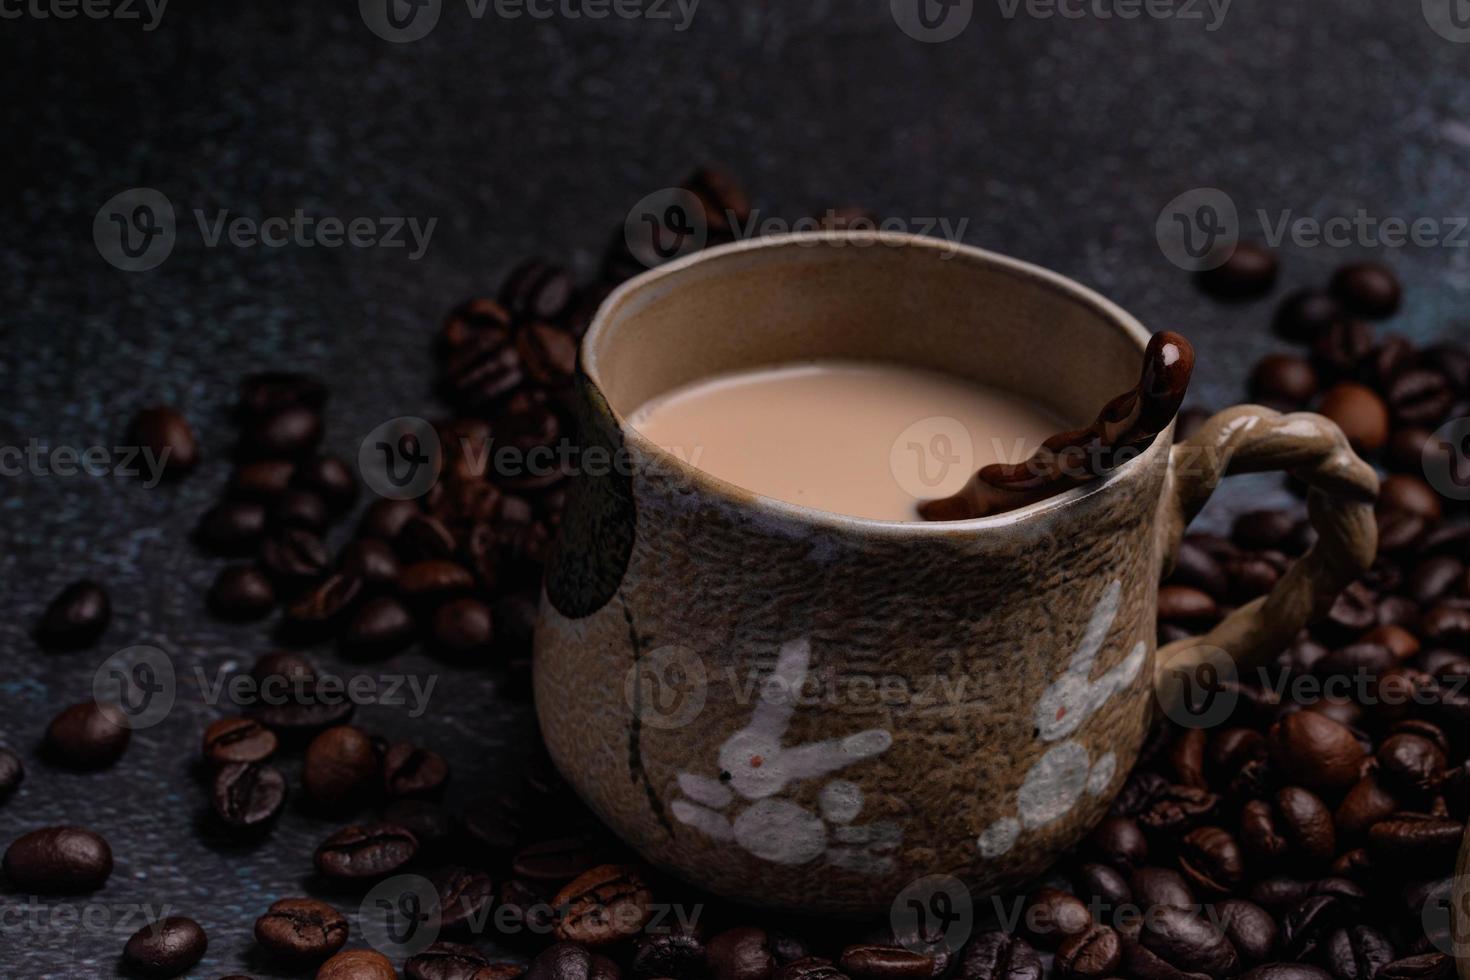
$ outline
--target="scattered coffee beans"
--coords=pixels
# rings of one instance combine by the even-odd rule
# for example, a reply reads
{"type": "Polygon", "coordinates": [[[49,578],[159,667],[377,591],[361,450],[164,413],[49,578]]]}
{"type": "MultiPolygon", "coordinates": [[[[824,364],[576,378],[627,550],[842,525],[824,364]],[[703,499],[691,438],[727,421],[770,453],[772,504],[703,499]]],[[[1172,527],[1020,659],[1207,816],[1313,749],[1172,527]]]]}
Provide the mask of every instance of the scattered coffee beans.
{"type": "Polygon", "coordinates": [[[50,724],[47,731],[45,747],[51,758],[63,766],[80,770],[92,770],[106,768],[116,763],[123,755],[130,741],[131,731],[122,712],[116,707],[88,701],[65,708],[50,724]]]}
{"type": "Polygon", "coordinates": [[[310,898],[287,898],[273,903],[265,914],[256,920],[254,932],[257,943],[272,957],[291,963],[316,963],[326,959],[343,947],[348,939],[350,928],[347,919],[329,904],[310,898]]]}
{"type": "Polygon", "coordinates": [[[67,894],[94,891],[104,884],[113,870],[113,855],[108,843],[99,835],[84,829],[72,827],[51,827],[27,833],[12,843],[4,854],[3,869],[8,880],[15,886],[41,894],[67,894]]]}
{"type": "Polygon", "coordinates": [[[44,612],[36,631],[38,641],[47,649],[61,651],[85,648],[95,643],[109,622],[111,615],[111,601],[105,588],[95,581],[83,580],[71,584],[55,597],[44,612]]]}
{"type": "Polygon", "coordinates": [[[188,917],[174,916],[144,926],[127,941],[123,954],[123,962],[133,973],[150,978],[170,978],[182,975],[202,959],[207,949],[207,936],[198,923],[188,917]]]}
{"type": "Polygon", "coordinates": [[[168,407],[156,407],[141,411],[133,418],[125,437],[126,445],[139,447],[150,464],[160,466],[162,475],[173,478],[184,475],[197,465],[200,455],[194,432],[185,417],[175,409],[168,407]]]}

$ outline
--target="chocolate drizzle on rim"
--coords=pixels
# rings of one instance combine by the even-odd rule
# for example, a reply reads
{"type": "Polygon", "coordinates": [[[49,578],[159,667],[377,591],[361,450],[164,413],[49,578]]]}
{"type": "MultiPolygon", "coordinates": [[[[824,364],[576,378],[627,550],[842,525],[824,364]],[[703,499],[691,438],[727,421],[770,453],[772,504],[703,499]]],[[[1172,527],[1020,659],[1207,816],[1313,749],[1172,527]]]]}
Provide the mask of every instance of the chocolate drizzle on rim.
{"type": "Polygon", "coordinates": [[[1027,461],[1016,464],[995,463],[980,469],[957,495],[919,503],[919,516],[928,521],[965,520],[995,515],[1040,501],[1096,479],[1140,454],[1175,417],[1188,389],[1195,360],[1192,346],[1180,334],[1164,331],[1153,335],[1145,352],[1143,369],[1138,385],[1108,402],[1088,428],[1053,435],[1027,461]]]}

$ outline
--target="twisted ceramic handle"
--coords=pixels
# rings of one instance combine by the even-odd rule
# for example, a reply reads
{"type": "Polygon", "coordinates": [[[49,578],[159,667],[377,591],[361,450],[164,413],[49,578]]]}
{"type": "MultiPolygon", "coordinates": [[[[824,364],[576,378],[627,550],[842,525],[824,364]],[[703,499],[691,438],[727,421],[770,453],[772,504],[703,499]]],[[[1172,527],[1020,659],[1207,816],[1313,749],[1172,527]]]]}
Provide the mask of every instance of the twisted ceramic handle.
{"type": "Polygon", "coordinates": [[[1302,627],[1328,610],[1339,593],[1373,563],[1377,547],[1377,528],[1372,508],[1379,487],[1375,471],[1352,451],[1338,425],[1319,415],[1307,413],[1282,414],[1260,406],[1243,404],[1211,417],[1194,436],[1173,448],[1160,525],[1162,552],[1171,567],[1187,523],[1198,513],[1225,475],[1280,470],[1289,472],[1309,486],[1309,518],[1319,537],[1315,545],[1286,571],[1270,593],[1235,610],[1206,635],[1172,642],[1157,652],[1156,672],[1190,670],[1216,649],[1224,650],[1239,668],[1254,667],[1288,647],[1302,627]]]}

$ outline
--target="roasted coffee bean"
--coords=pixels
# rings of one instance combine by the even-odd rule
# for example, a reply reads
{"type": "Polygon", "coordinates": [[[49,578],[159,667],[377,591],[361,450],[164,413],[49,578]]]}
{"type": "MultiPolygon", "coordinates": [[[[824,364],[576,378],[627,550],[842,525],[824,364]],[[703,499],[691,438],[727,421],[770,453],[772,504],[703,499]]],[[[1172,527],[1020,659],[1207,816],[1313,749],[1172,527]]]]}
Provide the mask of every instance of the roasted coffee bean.
{"type": "Polygon", "coordinates": [[[1279,938],[1279,930],[1270,913],[1260,906],[1242,899],[1227,899],[1218,903],[1215,908],[1220,926],[1246,965],[1264,962],[1274,955],[1279,938]]]}
{"type": "Polygon", "coordinates": [[[498,301],[516,317],[553,320],[565,313],[571,303],[575,290],[574,280],[566,269],[537,258],[531,258],[517,265],[508,276],[500,290],[498,301]]]}
{"type": "Polygon", "coordinates": [[[1424,538],[1428,526],[1425,519],[1416,515],[1400,511],[1379,511],[1376,516],[1379,536],[1379,549],[1381,555],[1398,555],[1414,550],[1424,538]]]}
{"type": "Polygon", "coordinates": [[[1395,425],[1436,427],[1449,415],[1455,404],[1456,396],[1447,379],[1437,371],[1422,368],[1403,371],[1392,380],[1385,393],[1395,425]]]}
{"type": "Polygon", "coordinates": [[[125,445],[138,448],[142,453],[148,467],[158,467],[162,476],[176,478],[186,474],[198,465],[200,453],[194,432],[186,418],[174,408],[164,406],[146,409],[135,415],[129,426],[125,439],[125,445]]]}
{"type": "Polygon", "coordinates": [[[1345,310],[1339,301],[1329,293],[1321,291],[1300,291],[1287,297],[1279,307],[1273,322],[1274,331],[1284,339],[1300,343],[1309,343],[1322,329],[1345,316],[1345,310]]]}
{"type": "Polygon", "coordinates": [[[1280,549],[1294,531],[1296,521],[1290,514],[1279,510],[1254,510],[1239,515],[1232,524],[1231,540],[1241,548],[1253,551],[1280,549]]]}
{"type": "Polygon", "coordinates": [[[421,853],[425,856],[435,856],[442,851],[447,852],[456,832],[456,817],[439,802],[419,799],[402,798],[387,802],[382,812],[383,822],[399,825],[412,832],[420,844],[421,853]]]}
{"type": "Polygon", "coordinates": [[[1423,614],[1419,623],[1419,634],[1430,643],[1463,648],[1470,644],[1470,607],[1453,599],[1448,599],[1439,602],[1423,614]]]}
{"type": "Polygon", "coordinates": [[[1022,914],[1021,926],[1027,938],[1036,945],[1045,949],[1056,949],[1063,940],[1086,930],[1092,925],[1091,915],[1087,908],[1078,898],[1060,889],[1044,887],[1028,895],[1022,914]]]}
{"type": "Polygon", "coordinates": [[[102,705],[92,700],[67,707],[53,719],[47,729],[45,747],[49,757],[59,764],[77,770],[95,770],[110,767],[120,759],[128,747],[131,735],[131,728],[121,710],[113,705],[102,705]]]}
{"type": "Polygon", "coordinates": [[[278,739],[273,732],[256,720],[243,717],[232,717],[218,720],[207,728],[203,737],[203,753],[205,760],[213,765],[236,763],[261,762],[271,757],[277,751],[278,739]]]}
{"type": "Polygon", "coordinates": [[[349,826],[333,834],[318,847],[315,856],[316,869],[325,877],[340,880],[357,880],[383,877],[400,869],[414,858],[418,849],[418,842],[409,830],[390,824],[370,824],[359,826],[349,826]]]}
{"type": "Polygon", "coordinates": [[[280,736],[293,738],[318,732],[334,725],[342,724],[350,719],[354,711],[353,701],[343,694],[338,681],[327,687],[320,680],[281,686],[271,701],[263,701],[247,710],[248,715],[271,728],[280,736]]]}
{"type": "Polygon", "coordinates": [[[1369,852],[1387,866],[1417,868],[1448,867],[1453,863],[1465,830],[1464,824],[1451,818],[1414,813],[1400,813],[1371,826],[1368,836],[1369,852]]]}
{"type": "Polygon", "coordinates": [[[170,916],[159,921],[150,923],[139,930],[127,941],[123,953],[123,963],[133,974],[151,978],[170,978],[182,975],[202,959],[207,949],[208,941],[205,932],[195,920],[180,916],[170,916]]]}
{"type": "Polygon", "coordinates": [[[1406,584],[1409,595],[1419,606],[1430,606],[1460,588],[1464,582],[1466,567],[1460,560],[1449,556],[1433,556],[1427,558],[1414,569],[1406,584]]]}
{"type": "Polygon", "coordinates": [[[4,802],[17,791],[24,780],[24,767],[19,757],[7,749],[0,748],[0,803],[4,802]]]}
{"type": "Polygon", "coordinates": [[[1442,501],[1439,495],[1429,484],[1419,477],[1406,474],[1393,474],[1381,480],[1378,507],[1385,509],[1400,510],[1423,517],[1430,521],[1437,521],[1441,519],[1443,511],[1442,501]]]}
{"type": "Polygon", "coordinates": [[[810,956],[792,962],[781,964],[772,975],[772,980],[849,980],[831,961],[821,957],[810,956]]]}
{"type": "Polygon", "coordinates": [[[1335,852],[1336,838],[1333,814],[1317,795],[1301,787],[1287,786],[1278,791],[1275,797],[1275,810],[1278,827],[1288,843],[1290,856],[1308,865],[1324,866],[1330,862],[1335,852]]]}
{"type": "MultiPolygon", "coordinates": [[[[1181,871],[1193,886],[1205,892],[1220,895],[1229,894],[1245,877],[1244,861],[1238,843],[1229,832],[1219,827],[1199,827],[1187,834],[1181,842],[1179,863],[1181,871]]],[[[1329,816],[1328,821],[1329,830],[1331,825],[1329,816]]]]}
{"type": "Polygon", "coordinates": [[[446,560],[418,561],[404,567],[399,575],[398,586],[403,596],[417,600],[447,598],[473,590],[474,579],[464,567],[455,562],[446,560]]]}
{"type": "Polygon", "coordinates": [[[449,559],[455,552],[455,537],[441,520],[427,515],[416,515],[405,522],[393,541],[395,549],[402,560],[407,563],[423,561],[449,559]]]}
{"type": "Polygon", "coordinates": [[[267,512],[265,506],[257,502],[245,500],[225,500],[215,505],[202,516],[195,532],[196,540],[204,547],[217,554],[236,557],[252,554],[267,528],[267,512]]]}
{"type": "Polygon", "coordinates": [[[1395,428],[1386,447],[1385,456],[1387,463],[1396,470],[1412,472],[1420,472],[1424,464],[1424,452],[1433,435],[1432,431],[1422,427],[1409,426],[1395,428]]]}
{"type": "Polygon", "coordinates": [[[1207,624],[1218,620],[1220,614],[1216,602],[1206,593],[1198,589],[1176,585],[1170,585],[1160,588],[1158,596],[1158,617],[1160,621],[1178,624],[1207,624]]]}
{"type": "Polygon", "coordinates": [[[1455,965],[1446,954],[1438,952],[1430,952],[1403,958],[1384,965],[1375,976],[1375,980],[1453,980],[1455,965]]]}
{"type": "Polygon", "coordinates": [[[737,226],[751,218],[751,205],[747,193],[732,175],[718,167],[704,166],[696,170],[683,184],[683,188],[693,193],[703,205],[706,224],[712,239],[718,241],[729,240],[737,226]]]}
{"type": "Polygon", "coordinates": [[[490,967],[490,961],[473,947],[459,943],[440,941],[431,944],[408,960],[404,968],[405,977],[409,980],[478,980],[481,970],[490,967]]]}
{"type": "Polygon", "coordinates": [[[373,950],[353,949],[337,953],[321,965],[316,974],[316,980],[397,980],[397,974],[388,958],[373,950]]]}
{"type": "Polygon", "coordinates": [[[339,515],[351,508],[359,493],[358,481],[351,466],[338,456],[324,454],[316,456],[299,466],[294,473],[294,482],[300,487],[314,494],[324,502],[331,514],[339,515]]]}
{"type": "Polygon", "coordinates": [[[358,529],[360,536],[379,539],[383,541],[393,541],[406,524],[421,513],[418,504],[411,500],[378,499],[374,501],[365,512],[358,529]]]}
{"type": "Polygon", "coordinates": [[[240,621],[255,620],[267,615],[275,605],[276,595],[270,580],[261,570],[252,565],[236,565],[223,568],[217,576],[207,595],[207,603],[212,613],[221,618],[240,621]]]}
{"type": "Polygon", "coordinates": [[[541,935],[551,935],[558,910],[552,910],[550,899],[531,883],[517,878],[510,878],[501,884],[497,893],[494,922],[498,930],[507,935],[516,935],[526,931],[541,935]]]}
{"type": "Polygon", "coordinates": [[[1203,787],[1207,785],[1204,773],[1204,758],[1208,735],[1204,729],[1188,729],[1179,733],[1170,747],[1168,756],[1169,766],[1177,783],[1184,785],[1203,787]]]}
{"type": "Polygon", "coordinates": [[[216,772],[212,786],[211,803],[216,817],[230,831],[243,833],[261,831],[269,827],[282,810],[286,797],[286,781],[281,772],[272,766],[259,762],[225,764],[216,772]]]}
{"type": "Polygon", "coordinates": [[[448,930],[465,930],[482,931],[489,921],[489,911],[495,896],[495,886],[490,876],[482,871],[455,866],[439,869],[430,878],[438,896],[442,927],[448,930]]]}
{"type": "Polygon", "coordinates": [[[1100,921],[1110,921],[1119,908],[1133,904],[1134,898],[1126,878],[1112,866],[1098,862],[1088,862],[1079,866],[1073,876],[1074,891],[1087,905],[1092,915],[1100,921]]]}
{"type": "Polygon", "coordinates": [[[861,943],[848,946],[842,950],[837,964],[842,974],[855,980],[929,980],[935,967],[933,958],[898,945],[870,943],[861,943]]]}
{"type": "Polygon", "coordinates": [[[1240,980],[1333,980],[1332,976],[1323,969],[1307,964],[1280,963],[1262,964],[1240,976],[1240,980]]]}
{"type": "Polygon", "coordinates": [[[1282,918],[1281,935],[1282,950],[1288,958],[1296,960],[1312,959],[1330,934],[1350,916],[1352,910],[1339,896],[1318,894],[1302,899],[1289,908],[1282,918]]]}
{"type": "Polygon", "coordinates": [[[308,588],[327,573],[329,567],[327,554],[321,540],[315,533],[303,528],[287,528],[263,541],[260,554],[261,563],[279,588],[291,595],[298,594],[308,588]]]}
{"type": "Polygon", "coordinates": [[[369,590],[379,591],[395,585],[400,568],[396,553],[391,545],[384,541],[374,538],[361,538],[348,543],[339,556],[338,567],[342,573],[361,580],[369,590]]]}
{"type": "Polygon", "coordinates": [[[1083,932],[1067,938],[1056,951],[1055,966],[1061,977],[1071,980],[1102,980],[1112,976],[1122,960],[1122,940],[1117,932],[1106,926],[1094,926],[1083,932]]]}
{"type": "Polygon", "coordinates": [[[441,335],[454,338],[443,362],[443,386],[448,400],[460,411],[471,414],[488,412],[524,382],[525,376],[512,330],[496,322],[502,309],[496,304],[497,313],[486,316],[477,311],[491,308],[479,301],[474,311],[464,307],[452,314],[441,335]]]}
{"type": "Polygon", "coordinates": [[[1340,378],[1354,374],[1372,353],[1374,340],[1372,328],[1364,322],[1354,319],[1340,319],[1325,327],[1313,338],[1312,347],[1314,359],[1324,373],[1333,378],[1340,378]]]}
{"type": "Polygon", "coordinates": [[[1265,736],[1255,729],[1240,727],[1220,729],[1209,740],[1206,752],[1207,770],[1215,775],[1218,780],[1231,781],[1248,763],[1265,761],[1268,754],[1265,736]]]}
{"type": "Polygon", "coordinates": [[[285,634],[294,640],[307,641],[326,637],[336,630],[350,615],[363,592],[363,583],[355,577],[339,573],[327,577],[286,608],[283,627],[285,634]]]}
{"type": "Polygon", "coordinates": [[[1332,294],[1352,313],[1373,319],[1387,317],[1397,311],[1402,297],[1402,288],[1393,271],[1380,263],[1363,262],[1343,265],[1334,273],[1329,287],[1332,294]]]}
{"type": "Polygon", "coordinates": [[[9,845],[0,864],[10,884],[25,891],[40,894],[71,894],[94,891],[104,884],[113,870],[113,856],[107,841],[96,833],[77,827],[49,827],[24,834],[9,845]]]}
{"type": "Polygon", "coordinates": [[[1356,451],[1374,454],[1386,444],[1390,430],[1389,409],[1380,396],[1371,389],[1355,382],[1340,382],[1325,393],[1316,411],[1338,424],[1356,451]]]}
{"type": "Polygon", "coordinates": [[[1128,881],[1135,900],[1144,911],[1158,907],[1190,908],[1196,904],[1195,897],[1190,887],[1179,873],[1167,868],[1148,866],[1135,870],[1128,881]]]}
{"type": "Polygon", "coordinates": [[[1336,794],[1349,788],[1358,781],[1365,751],[1349,729],[1319,713],[1304,711],[1289,715],[1272,726],[1269,733],[1269,744],[1273,759],[1286,779],[1319,793],[1336,794]]]}
{"type": "Polygon", "coordinates": [[[1418,363],[1419,357],[1412,343],[1402,337],[1392,336],[1386,338],[1373,349],[1359,368],[1361,379],[1379,391],[1387,387],[1398,374],[1413,367],[1418,363]]]}
{"type": "Polygon", "coordinates": [[[1270,291],[1276,280],[1279,267],[1275,254],[1265,246],[1250,242],[1238,242],[1220,265],[1198,272],[1196,280],[1201,289],[1212,296],[1224,300],[1241,300],[1259,297],[1270,291]]]}
{"type": "Polygon", "coordinates": [[[277,527],[297,527],[316,532],[322,531],[329,523],[330,515],[325,502],[317,493],[299,488],[290,488],[279,495],[271,504],[269,509],[270,521],[277,527]]]}
{"type": "Polygon", "coordinates": [[[432,638],[437,648],[455,656],[468,656],[488,653],[493,637],[493,617],[491,609],[479,600],[467,597],[448,601],[434,612],[432,624],[432,638]]]}
{"type": "Polygon", "coordinates": [[[261,656],[252,667],[251,677],[261,689],[261,693],[277,696],[287,691],[305,687],[315,682],[317,678],[316,671],[308,660],[300,654],[287,651],[273,651],[261,656]]]}
{"type": "Polygon", "coordinates": [[[1398,660],[1387,647],[1376,643],[1354,643],[1331,651],[1315,663],[1313,672],[1322,677],[1343,677],[1376,676],[1396,665],[1398,660]]]}
{"type": "Polygon", "coordinates": [[[382,757],[381,770],[385,792],[390,798],[409,796],[426,797],[440,794],[449,777],[448,763],[437,752],[405,742],[398,742],[389,747],[382,757]]]}
{"type": "Polygon", "coordinates": [[[1279,552],[1265,552],[1254,555],[1244,555],[1227,560],[1226,567],[1230,583],[1227,596],[1232,603],[1243,604],[1270,592],[1281,577],[1288,562],[1279,552]]]}
{"type": "Polygon", "coordinates": [[[1402,626],[1397,624],[1384,624],[1363,635],[1362,642],[1382,645],[1389,650],[1397,661],[1401,662],[1410,659],[1418,653],[1421,647],[1418,638],[1402,626]]]}
{"type": "Polygon", "coordinates": [[[1186,535],[1179,546],[1174,568],[1168,579],[1168,584],[1193,587],[1205,592],[1217,600],[1224,600],[1228,582],[1221,560],[1197,542],[1194,535],[1186,535]]]}
{"type": "Polygon", "coordinates": [[[376,788],[379,762],[372,743],[367,734],[352,726],[343,725],[330,728],[317,735],[307,747],[302,770],[303,787],[308,797],[321,808],[334,811],[347,810],[360,803],[376,788]]]}
{"type": "Polygon", "coordinates": [[[484,330],[509,331],[512,326],[512,314],[499,301],[489,298],[475,298],[462,303],[448,314],[441,328],[438,341],[441,348],[446,354],[472,341],[476,334],[484,330]]]}
{"type": "Polygon", "coordinates": [[[322,417],[314,410],[300,404],[281,408],[269,414],[262,416],[247,424],[242,437],[242,449],[251,456],[257,458],[300,457],[314,451],[323,434],[322,417]]]}
{"type": "Polygon", "coordinates": [[[276,901],[254,924],[254,935],[257,943],[272,957],[291,963],[315,963],[326,959],[343,947],[349,936],[350,926],[345,916],[328,903],[309,898],[289,898],[276,901]]]}
{"type": "Polygon", "coordinates": [[[391,596],[377,596],[362,603],[351,617],[341,639],[342,651],[356,659],[374,659],[388,656],[405,648],[413,643],[417,634],[415,621],[409,610],[397,599],[391,596]]]}
{"type": "MultiPolygon", "coordinates": [[[[508,398],[503,409],[495,416],[494,429],[499,446],[512,448],[524,459],[534,459],[538,448],[555,446],[561,435],[561,422],[552,399],[540,389],[521,389],[508,398]]],[[[541,467],[526,466],[514,475],[504,473],[496,482],[514,491],[536,490],[551,486],[566,477],[562,470],[549,466],[541,467]]]]}
{"type": "Polygon", "coordinates": [[[1376,756],[1380,776],[1391,789],[1410,796],[1421,796],[1435,792],[1440,788],[1445,776],[1446,757],[1443,749],[1428,738],[1413,734],[1402,733],[1391,735],[1380,744],[1376,756]]]}
{"type": "Polygon", "coordinates": [[[1136,819],[1146,831],[1181,834],[1188,829],[1208,821],[1219,807],[1220,799],[1218,795],[1199,787],[1183,786],[1163,780],[1155,785],[1136,819]]]}
{"type": "MultiPolygon", "coordinates": [[[[1215,924],[1191,911],[1167,906],[1160,906],[1143,918],[1137,946],[1171,967],[1186,973],[1200,973],[1216,979],[1232,976],[1239,971],[1239,955],[1229,940],[1215,924]]],[[[1145,971],[1125,968],[1131,976],[1145,971]]],[[[1150,956],[1138,957],[1147,963],[1150,956]]]]}
{"type": "Polygon", "coordinates": [[[1369,925],[1354,925],[1348,928],[1340,928],[1329,934],[1323,946],[1323,958],[1336,980],[1373,980],[1383,966],[1394,960],[1396,954],[1390,939],[1379,930],[1369,925]]]}
{"type": "Polygon", "coordinates": [[[518,353],[526,373],[532,381],[545,386],[554,387],[569,384],[575,372],[577,357],[577,342],[568,332],[549,323],[531,322],[522,327],[517,335],[518,353]]]}
{"type": "MultiPolygon", "coordinates": [[[[592,953],[585,947],[573,942],[557,942],[547,948],[533,959],[525,975],[525,980],[619,980],[621,973],[616,963],[606,957],[592,953]]],[[[717,980],[726,980],[717,974],[717,980]]]]}
{"type": "Polygon", "coordinates": [[[100,583],[83,579],[68,586],[52,600],[43,614],[36,631],[36,637],[43,647],[57,651],[83,649],[95,643],[110,621],[111,605],[108,593],[100,583]]]}
{"type": "Polygon", "coordinates": [[[264,459],[251,461],[241,465],[232,476],[227,491],[228,496],[235,499],[259,503],[268,503],[290,487],[296,467],[295,461],[280,459],[264,459]]]}
{"type": "Polygon", "coordinates": [[[610,944],[637,934],[652,914],[652,895],[636,871],[627,866],[603,865],[583,873],[560,890],[553,900],[553,907],[564,911],[554,930],[558,938],[594,948],[610,944]]]}
{"type": "Polygon", "coordinates": [[[768,980],[777,965],[770,944],[769,936],[764,929],[753,927],[738,927],[720,933],[711,938],[707,946],[707,959],[711,974],[717,980],[768,980]]]}
{"type": "Polygon", "coordinates": [[[1041,980],[1043,973],[1042,961],[1036,951],[1022,938],[1003,931],[993,931],[978,935],[964,948],[957,976],[958,980],[1041,980]]]}
{"type": "Polygon", "coordinates": [[[706,975],[706,947],[696,935],[680,931],[668,931],[655,934],[645,934],[636,940],[631,958],[630,971],[634,980],[655,980],[660,977],[675,980],[695,980],[706,975]]]}

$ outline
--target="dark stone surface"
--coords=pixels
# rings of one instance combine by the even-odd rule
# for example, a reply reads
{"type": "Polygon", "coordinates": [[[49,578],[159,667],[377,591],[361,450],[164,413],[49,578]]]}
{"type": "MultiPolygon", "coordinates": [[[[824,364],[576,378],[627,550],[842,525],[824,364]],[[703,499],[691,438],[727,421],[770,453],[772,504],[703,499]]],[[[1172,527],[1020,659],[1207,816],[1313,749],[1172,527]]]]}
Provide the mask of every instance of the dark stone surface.
{"type": "MultiPolygon", "coordinates": [[[[833,205],[863,203],[886,215],[969,219],[965,240],[1046,264],[1096,287],[1153,327],[1184,331],[1200,349],[1196,403],[1221,407],[1241,397],[1247,364],[1276,345],[1266,330],[1274,300],[1288,288],[1324,282],[1338,261],[1385,252],[1404,277],[1408,300],[1393,326],[1420,339],[1459,332],[1470,257],[1463,248],[1283,248],[1283,280],[1271,299],[1235,306],[1211,304],[1159,253],[1153,223],[1166,202],[1189,187],[1218,186],[1231,194],[1257,237],[1255,211],[1444,218],[1464,213],[1470,153],[1470,48],[1434,34],[1416,2],[1236,0],[1217,31],[1199,21],[1006,18],[986,0],[957,41],[923,45],[899,32],[884,0],[705,0],[684,33],[665,22],[472,19],[463,3],[447,2],[438,29],[418,43],[388,44],[367,31],[354,3],[170,6],[152,32],[135,22],[17,18],[0,25],[8,179],[1,244],[0,445],[114,446],[132,409],[165,400],[188,411],[207,459],[183,485],[146,490],[125,479],[26,474],[0,479],[0,741],[23,754],[30,774],[19,795],[0,808],[0,842],[45,823],[85,823],[111,838],[118,867],[100,901],[111,916],[135,902],[196,917],[211,934],[209,955],[192,976],[278,976],[252,958],[251,922],[274,898],[303,891],[312,849],[334,826],[292,808],[268,845],[235,850],[198,833],[205,800],[193,770],[200,731],[216,714],[191,678],[267,649],[260,627],[218,625],[202,615],[201,600],[218,564],[191,549],[185,534],[225,480],[232,381],[249,369],[295,366],[336,383],[327,444],[348,455],[376,422],[406,412],[431,412],[429,335],[445,307],[494,285],[517,258],[536,251],[588,270],[632,202],[706,160],[726,161],[770,214],[791,218],[833,205]],[[169,650],[185,675],[179,706],[162,725],[137,734],[122,764],[101,775],[69,775],[41,764],[34,749],[53,711],[86,695],[94,668],[111,651],[145,642],[169,650]],[[205,247],[192,211],[266,217],[299,209],[316,216],[405,215],[438,220],[426,255],[411,262],[401,249],[205,247]],[[93,216],[111,195],[137,185],[161,190],[179,213],[178,245],[159,269],[130,275],[105,263],[92,243],[93,216]],[[117,612],[100,646],[83,654],[43,655],[28,632],[50,595],[83,574],[109,583],[117,612]]],[[[528,710],[496,693],[491,675],[446,668],[414,652],[383,669],[439,676],[438,719],[414,730],[451,756],[459,799],[511,778],[528,710]]],[[[129,922],[103,928],[8,931],[0,943],[0,972],[13,977],[115,977],[129,922]]],[[[364,724],[391,735],[409,730],[403,708],[364,711],[364,724]]],[[[1233,494],[1273,497],[1280,483],[1265,479],[1233,494]]],[[[25,898],[0,891],[7,909],[25,898]]]]}

